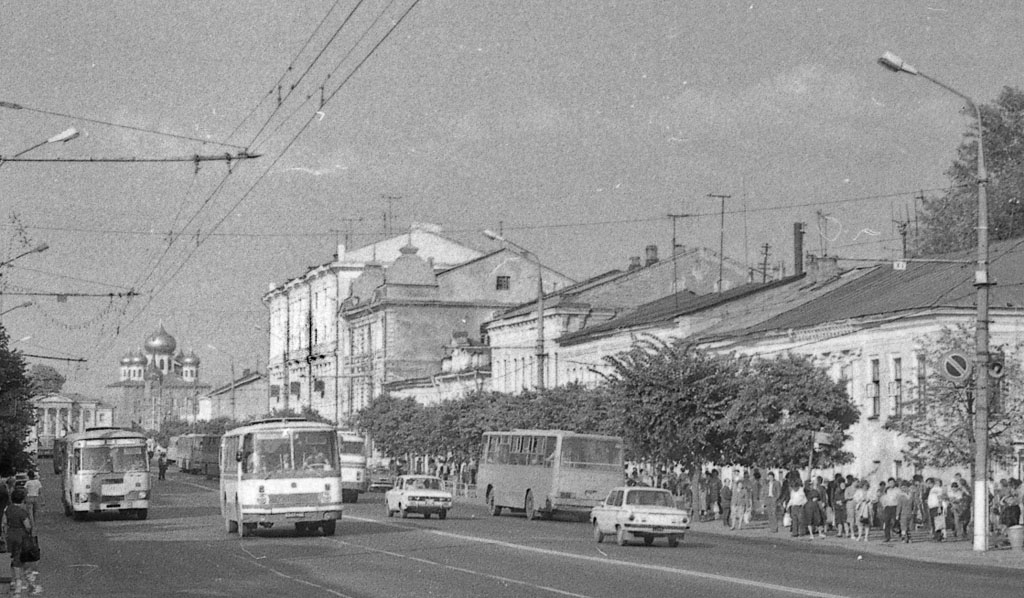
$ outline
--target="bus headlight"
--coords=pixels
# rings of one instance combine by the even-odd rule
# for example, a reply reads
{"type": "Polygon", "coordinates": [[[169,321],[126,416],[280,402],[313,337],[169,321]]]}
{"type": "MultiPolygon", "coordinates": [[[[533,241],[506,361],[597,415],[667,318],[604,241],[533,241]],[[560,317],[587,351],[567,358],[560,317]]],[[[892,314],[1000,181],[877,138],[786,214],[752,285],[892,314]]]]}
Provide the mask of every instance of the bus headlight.
{"type": "Polygon", "coordinates": [[[265,505],[269,504],[269,498],[265,491],[265,487],[261,485],[258,488],[258,494],[256,499],[256,503],[260,505],[265,505]]]}
{"type": "Polygon", "coordinates": [[[89,503],[89,497],[88,493],[75,493],[75,503],[89,503]]]}
{"type": "Polygon", "coordinates": [[[320,499],[321,503],[327,503],[331,502],[331,484],[327,483],[324,490],[320,495],[320,499]]]}

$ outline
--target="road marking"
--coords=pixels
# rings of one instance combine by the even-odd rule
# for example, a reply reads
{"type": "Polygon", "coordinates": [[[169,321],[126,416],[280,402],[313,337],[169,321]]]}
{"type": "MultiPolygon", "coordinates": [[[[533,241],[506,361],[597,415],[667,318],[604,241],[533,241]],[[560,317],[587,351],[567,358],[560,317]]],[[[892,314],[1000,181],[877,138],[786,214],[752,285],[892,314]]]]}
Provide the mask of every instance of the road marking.
{"type": "Polygon", "coordinates": [[[256,560],[242,558],[252,564],[271,573],[280,577],[294,582],[303,584],[340,598],[356,598],[350,595],[342,593],[322,585],[314,583],[310,581],[287,574],[272,567],[260,563],[256,560]]]}
{"type": "Polygon", "coordinates": [[[576,554],[477,537],[436,530],[431,530],[391,523],[369,518],[350,517],[346,519],[368,522],[405,529],[415,529],[443,537],[499,546],[506,548],[603,564],[607,564],[661,572],[702,579],[751,587],[759,589],[817,598],[846,598],[845,596],[729,576],[673,567],[629,562],[594,556],[576,554]]]}

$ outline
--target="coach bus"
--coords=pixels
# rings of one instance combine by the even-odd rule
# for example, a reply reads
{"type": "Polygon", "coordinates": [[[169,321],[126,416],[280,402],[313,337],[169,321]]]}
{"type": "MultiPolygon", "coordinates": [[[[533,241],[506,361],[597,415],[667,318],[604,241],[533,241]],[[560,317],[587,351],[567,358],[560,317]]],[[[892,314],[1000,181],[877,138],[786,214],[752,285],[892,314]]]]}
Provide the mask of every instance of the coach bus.
{"type": "Polygon", "coordinates": [[[603,500],[610,488],[624,484],[623,441],[619,437],[583,434],[559,430],[514,430],[485,433],[477,480],[477,484],[492,516],[500,515],[503,508],[524,512],[530,521],[538,517],[550,518],[554,513],[584,514],[603,500]]]}
{"type": "Polygon", "coordinates": [[[151,492],[151,476],[146,450],[146,435],[115,427],[98,427],[67,435],[54,441],[54,467],[59,476],[61,499],[65,515],[81,520],[91,513],[117,512],[124,515],[133,515],[142,520],[147,519],[151,492]]]}
{"type": "Polygon", "coordinates": [[[353,431],[338,431],[338,440],[339,460],[342,482],[342,493],[343,501],[347,503],[353,503],[357,501],[359,494],[367,491],[369,483],[367,469],[366,445],[364,437],[353,431]]]}
{"type": "Polygon", "coordinates": [[[319,528],[328,536],[335,534],[336,521],[342,517],[342,483],[338,460],[336,429],[331,425],[295,418],[278,418],[257,421],[229,431],[222,436],[220,454],[220,505],[227,532],[245,536],[252,535],[258,527],[270,528],[277,524],[293,524],[300,534],[312,533],[319,528]]]}
{"type": "MultiPolygon", "coordinates": [[[[219,461],[220,435],[212,434],[187,434],[176,437],[172,442],[174,456],[181,472],[204,475],[208,477],[219,477],[219,461]]],[[[168,457],[172,456],[169,451],[168,457]]]]}

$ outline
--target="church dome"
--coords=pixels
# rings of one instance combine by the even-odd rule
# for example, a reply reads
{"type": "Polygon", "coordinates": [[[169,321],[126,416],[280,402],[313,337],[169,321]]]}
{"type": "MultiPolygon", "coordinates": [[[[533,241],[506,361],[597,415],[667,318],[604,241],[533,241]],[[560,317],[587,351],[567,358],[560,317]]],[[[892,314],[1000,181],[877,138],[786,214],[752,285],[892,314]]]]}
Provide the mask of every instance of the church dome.
{"type": "Polygon", "coordinates": [[[181,361],[182,365],[193,365],[198,366],[200,363],[200,358],[191,350],[181,361]]]}
{"type": "Polygon", "coordinates": [[[130,361],[129,365],[146,365],[148,360],[144,354],[141,349],[130,353],[130,361]]]}
{"type": "Polygon", "coordinates": [[[417,255],[418,249],[410,244],[400,248],[401,256],[395,260],[386,273],[387,284],[410,285],[422,285],[437,286],[437,281],[433,269],[429,263],[417,255]]]}
{"type": "Polygon", "coordinates": [[[161,323],[159,330],[148,337],[145,342],[145,347],[149,352],[159,354],[173,354],[176,347],[176,340],[166,331],[161,323]]]}
{"type": "Polygon", "coordinates": [[[131,365],[132,363],[133,356],[131,352],[123,356],[120,360],[120,365],[125,366],[131,365]]]}

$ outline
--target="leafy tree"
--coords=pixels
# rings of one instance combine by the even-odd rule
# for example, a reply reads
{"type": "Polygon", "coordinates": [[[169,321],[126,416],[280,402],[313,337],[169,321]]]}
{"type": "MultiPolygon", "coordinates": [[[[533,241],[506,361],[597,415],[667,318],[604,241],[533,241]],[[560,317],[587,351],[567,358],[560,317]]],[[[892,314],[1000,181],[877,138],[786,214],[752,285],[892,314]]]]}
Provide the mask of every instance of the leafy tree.
{"type": "Polygon", "coordinates": [[[382,454],[393,458],[411,454],[422,454],[427,450],[429,439],[434,433],[423,425],[429,420],[424,414],[424,407],[411,398],[397,398],[385,393],[374,399],[358,413],[356,418],[358,427],[372,437],[377,448],[382,454]]]}
{"type": "MultiPolygon", "coordinates": [[[[994,103],[979,106],[982,116],[985,163],[988,176],[987,195],[990,222],[989,234],[991,240],[1002,240],[1024,236],[1024,207],[1021,203],[1024,185],[1024,91],[1005,86],[994,103]]],[[[925,233],[919,243],[921,252],[926,254],[941,253],[970,248],[976,246],[977,204],[977,143],[978,129],[975,121],[959,147],[955,161],[946,173],[953,185],[943,196],[925,200],[922,218],[925,233]]]]}
{"type": "Polygon", "coordinates": [[[31,384],[23,358],[9,348],[9,338],[5,329],[0,325],[0,476],[10,476],[14,471],[26,469],[32,464],[31,455],[26,452],[27,445],[25,440],[31,427],[35,422],[35,412],[29,400],[31,393],[31,384]]]}
{"type": "Polygon", "coordinates": [[[29,373],[32,391],[35,394],[53,394],[60,393],[66,379],[57,369],[47,365],[39,364],[34,364],[29,373]]]}
{"type": "MultiPolygon", "coordinates": [[[[908,440],[903,454],[908,460],[922,466],[947,467],[969,467],[974,478],[974,428],[973,424],[974,388],[973,379],[964,384],[954,384],[933,371],[943,354],[951,350],[956,350],[973,355],[973,329],[964,325],[945,329],[930,338],[919,339],[917,344],[927,348],[926,357],[933,370],[926,380],[926,388],[919,399],[905,401],[901,416],[887,420],[885,428],[897,432],[908,440]]],[[[991,395],[988,423],[989,459],[994,460],[1009,458],[1014,454],[1011,442],[1013,433],[1024,429],[1024,398],[1021,394],[1023,377],[1018,354],[1020,347],[999,347],[998,351],[1004,352],[1005,375],[1000,381],[990,380],[989,388],[991,395]]]]}
{"type": "Polygon", "coordinates": [[[834,382],[824,370],[816,366],[805,356],[787,355],[774,359],[751,360],[744,369],[739,391],[720,425],[729,432],[724,458],[726,462],[749,466],[800,468],[808,464],[812,447],[812,433],[827,432],[832,438],[832,447],[823,446],[814,456],[814,466],[823,467],[851,461],[854,455],[840,448],[847,437],[844,432],[859,420],[859,411],[850,398],[843,382],[834,382]]]}
{"type": "Polygon", "coordinates": [[[705,462],[721,462],[729,438],[721,423],[738,391],[739,368],[735,360],[697,350],[682,340],[667,341],[638,340],[629,351],[605,359],[614,368],[610,378],[610,390],[622,396],[629,406],[621,410],[622,434],[634,456],[666,462],[678,461],[687,465],[695,475],[705,462]]]}

